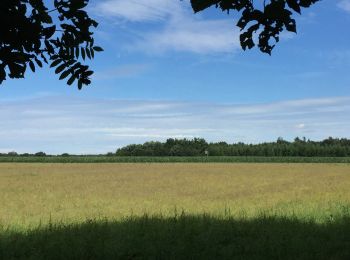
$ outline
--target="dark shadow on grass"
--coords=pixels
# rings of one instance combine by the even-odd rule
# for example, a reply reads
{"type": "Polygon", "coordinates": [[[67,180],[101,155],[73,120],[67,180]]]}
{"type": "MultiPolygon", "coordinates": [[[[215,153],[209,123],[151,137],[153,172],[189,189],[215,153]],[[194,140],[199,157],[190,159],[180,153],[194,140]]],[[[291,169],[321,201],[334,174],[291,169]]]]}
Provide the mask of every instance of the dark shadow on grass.
{"type": "Polygon", "coordinates": [[[176,218],[150,217],[133,217],[120,221],[87,221],[81,224],[63,225],[50,225],[23,233],[1,229],[0,237],[0,258],[5,259],[154,259],[350,259],[350,218],[334,220],[324,224],[317,224],[313,222],[302,222],[294,219],[271,217],[264,217],[248,220],[223,219],[207,216],[181,216],[176,218]]]}

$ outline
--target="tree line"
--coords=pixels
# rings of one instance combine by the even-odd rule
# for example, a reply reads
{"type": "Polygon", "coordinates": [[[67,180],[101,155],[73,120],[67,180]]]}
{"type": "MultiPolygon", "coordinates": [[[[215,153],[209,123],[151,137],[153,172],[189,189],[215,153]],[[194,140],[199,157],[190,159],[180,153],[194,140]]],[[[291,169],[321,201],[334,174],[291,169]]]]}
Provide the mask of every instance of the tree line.
{"type": "Polygon", "coordinates": [[[297,137],[291,142],[287,141],[282,138],[278,138],[275,142],[267,142],[256,144],[246,144],[241,142],[229,144],[225,142],[213,142],[209,143],[204,139],[200,138],[188,139],[168,139],[164,142],[147,142],[143,144],[132,144],[121,148],[116,151],[116,156],[267,156],[292,156],[311,157],[315,156],[324,157],[343,157],[350,156],[350,139],[342,138],[334,138],[330,137],[321,141],[312,141],[297,137]]]}
{"type": "MultiPolygon", "coordinates": [[[[122,157],[131,156],[156,156],[160,157],[171,156],[251,156],[274,157],[350,157],[350,139],[342,138],[336,138],[330,137],[321,141],[314,141],[304,138],[297,137],[292,141],[287,141],[280,137],[274,142],[267,142],[256,144],[248,144],[240,142],[230,144],[226,142],[207,142],[204,138],[182,139],[177,139],[169,138],[164,142],[154,141],[146,142],[142,144],[131,144],[116,150],[116,152],[110,152],[106,154],[86,155],[84,156],[118,156],[122,157]]],[[[13,151],[6,153],[0,153],[0,157],[52,157],[55,155],[50,155],[43,152],[31,153],[18,153],[13,151]]],[[[59,157],[66,157],[79,156],[73,154],[63,153],[59,157]]]]}

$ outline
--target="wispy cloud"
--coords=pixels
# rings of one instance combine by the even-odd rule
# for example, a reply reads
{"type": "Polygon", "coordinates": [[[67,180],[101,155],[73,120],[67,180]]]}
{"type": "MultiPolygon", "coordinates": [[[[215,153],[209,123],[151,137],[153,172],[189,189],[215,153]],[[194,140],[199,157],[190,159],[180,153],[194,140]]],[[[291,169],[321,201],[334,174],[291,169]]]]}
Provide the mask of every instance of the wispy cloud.
{"type": "Polygon", "coordinates": [[[62,97],[46,97],[33,99],[13,101],[2,101],[0,107],[0,151],[36,152],[41,151],[56,154],[65,152],[74,153],[104,153],[108,151],[113,151],[118,147],[131,143],[138,143],[150,140],[163,140],[167,138],[202,137],[210,141],[224,140],[230,142],[242,141],[247,142],[257,142],[274,140],[280,136],[291,139],[297,136],[304,136],[314,139],[322,139],[329,136],[350,137],[350,97],[295,100],[285,101],[266,104],[227,104],[156,101],[140,101],[101,99],[85,99],[62,97]]]}
{"type": "Polygon", "coordinates": [[[339,2],[338,2],[337,6],[343,10],[350,13],[350,0],[343,0],[339,2]]]}
{"type": "Polygon", "coordinates": [[[232,20],[228,17],[225,19],[203,19],[198,15],[194,15],[187,2],[182,1],[164,0],[133,0],[129,1],[119,0],[109,0],[98,3],[94,12],[102,17],[114,18],[120,21],[124,21],[131,26],[135,23],[148,23],[148,30],[132,30],[137,36],[134,42],[127,44],[126,49],[140,51],[150,54],[157,54],[172,51],[192,52],[198,54],[227,53],[239,48],[239,33],[232,20]]]}
{"type": "Polygon", "coordinates": [[[238,39],[238,30],[233,26],[231,21],[227,20],[210,20],[206,21],[193,19],[184,19],[181,23],[176,21],[168,22],[167,26],[162,30],[141,35],[142,41],[139,41],[129,47],[129,49],[139,50],[154,54],[155,53],[163,53],[169,51],[179,51],[190,52],[200,54],[207,54],[232,52],[240,47],[238,39]]]}
{"type": "Polygon", "coordinates": [[[174,15],[174,12],[180,12],[179,9],[180,7],[178,1],[168,0],[127,0],[129,1],[121,0],[106,0],[108,1],[103,1],[98,4],[95,9],[96,13],[100,14],[101,16],[114,17],[128,21],[137,22],[152,22],[156,21],[163,20],[172,15],[174,15]]]}
{"type": "Polygon", "coordinates": [[[305,128],[305,124],[301,123],[299,125],[298,123],[295,127],[298,129],[304,129],[305,128]]]}

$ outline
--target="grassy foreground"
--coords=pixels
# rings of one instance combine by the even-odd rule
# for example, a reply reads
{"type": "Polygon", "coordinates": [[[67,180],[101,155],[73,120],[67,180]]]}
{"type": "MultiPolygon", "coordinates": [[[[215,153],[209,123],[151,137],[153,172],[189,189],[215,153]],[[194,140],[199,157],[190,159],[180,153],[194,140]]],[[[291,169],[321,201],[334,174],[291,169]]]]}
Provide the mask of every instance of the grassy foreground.
{"type": "Polygon", "coordinates": [[[243,164],[227,164],[223,163],[209,164],[163,164],[5,164],[0,164],[0,259],[20,258],[25,259],[180,259],[230,259],[235,258],[264,259],[350,259],[350,164],[243,164]]]}

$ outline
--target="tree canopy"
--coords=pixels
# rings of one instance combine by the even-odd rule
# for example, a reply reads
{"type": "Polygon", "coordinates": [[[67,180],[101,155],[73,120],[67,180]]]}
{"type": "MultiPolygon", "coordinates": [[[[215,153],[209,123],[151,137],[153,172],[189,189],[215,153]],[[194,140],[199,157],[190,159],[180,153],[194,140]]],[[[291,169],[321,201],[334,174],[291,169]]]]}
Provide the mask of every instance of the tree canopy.
{"type": "Polygon", "coordinates": [[[243,50],[250,49],[256,45],[256,41],[259,48],[262,52],[270,54],[276,43],[279,42],[281,32],[285,30],[296,33],[297,32],[296,23],[292,16],[293,12],[301,14],[302,8],[307,8],[321,0],[265,0],[261,1],[245,0],[191,0],[192,7],[195,12],[200,12],[212,6],[218,7],[223,11],[230,12],[230,10],[241,12],[237,25],[241,29],[240,42],[243,50]],[[254,40],[254,34],[256,33],[258,40],[254,40]]]}
{"type": "Polygon", "coordinates": [[[0,0],[0,84],[8,78],[24,78],[28,66],[34,73],[37,67],[42,67],[44,63],[50,64],[50,67],[54,68],[56,74],[60,74],[59,79],[62,80],[68,78],[67,84],[70,85],[76,80],[80,90],[83,85],[91,84],[90,77],[93,73],[88,66],[81,63],[78,59],[94,58],[94,53],[102,50],[102,48],[94,45],[94,41],[92,28],[97,27],[98,23],[89,17],[87,13],[82,9],[88,4],[88,0],[53,0],[53,10],[48,9],[42,0],[0,0]]]}

